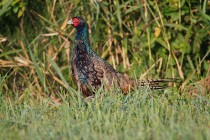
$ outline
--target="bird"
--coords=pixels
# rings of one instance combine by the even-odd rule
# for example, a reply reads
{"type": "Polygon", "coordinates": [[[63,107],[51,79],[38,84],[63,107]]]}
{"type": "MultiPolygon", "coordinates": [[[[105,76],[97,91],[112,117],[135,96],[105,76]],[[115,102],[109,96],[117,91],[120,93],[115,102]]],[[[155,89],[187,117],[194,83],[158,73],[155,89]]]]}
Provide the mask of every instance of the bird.
{"type": "Polygon", "coordinates": [[[204,96],[208,94],[206,93],[210,93],[210,75],[207,76],[200,80],[196,82],[194,82],[194,83],[187,86],[184,86],[186,87],[181,90],[188,93],[188,95],[193,96],[201,95],[204,96]]]}
{"type": "Polygon", "coordinates": [[[72,68],[73,78],[78,88],[82,93],[84,97],[94,96],[95,92],[96,91],[102,86],[107,89],[110,89],[111,87],[115,87],[120,89],[124,94],[128,94],[130,92],[129,91],[133,90],[137,87],[147,86],[148,85],[150,89],[161,89],[165,88],[165,86],[161,86],[161,83],[165,85],[170,82],[172,82],[175,80],[172,78],[165,79],[147,80],[143,81],[130,79],[126,74],[121,73],[117,71],[107,62],[96,54],[92,49],[90,45],[89,34],[88,29],[88,25],[85,19],[81,17],[73,17],[73,18],[67,21],[67,25],[72,25],[75,29],[76,27],[76,34],[74,39],[73,44],[71,55],[71,64],[72,68]]]}

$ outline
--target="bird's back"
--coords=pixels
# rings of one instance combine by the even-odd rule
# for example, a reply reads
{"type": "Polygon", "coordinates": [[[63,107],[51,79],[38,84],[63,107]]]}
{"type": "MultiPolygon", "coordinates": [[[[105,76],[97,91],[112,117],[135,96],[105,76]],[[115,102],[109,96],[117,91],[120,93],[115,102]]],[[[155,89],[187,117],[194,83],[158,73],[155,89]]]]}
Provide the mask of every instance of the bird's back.
{"type": "Polygon", "coordinates": [[[127,92],[129,88],[130,80],[127,76],[123,74],[118,72],[108,63],[101,58],[91,50],[91,52],[88,52],[85,48],[85,44],[81,41],[78,41],[74,42],[74,49],[72,53],[73,55],[73,61],[72,66],[75,79],[82,84],[89,87],[93,87],[94,89],[98,89],[102,84],[107,88],[109,88],[114,85],[114,86],[119,87],[125,92],[127,92]]]}

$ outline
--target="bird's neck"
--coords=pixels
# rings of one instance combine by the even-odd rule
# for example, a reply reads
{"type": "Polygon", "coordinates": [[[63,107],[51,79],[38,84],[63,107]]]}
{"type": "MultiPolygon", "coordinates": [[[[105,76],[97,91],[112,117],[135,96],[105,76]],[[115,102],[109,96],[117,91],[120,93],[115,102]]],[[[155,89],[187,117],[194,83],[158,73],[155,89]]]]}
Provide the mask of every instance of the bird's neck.
{"type": "Polygon", "coordinates": [[[80,41],[79,40],[84,42],[85,46],[87,51],[90,52],[91,51],[89,38],[88,27],[87,25],[86,27],[80,28],[82,29],[77,29],[76,35],[75,38],[76,41],[80,41]]]}

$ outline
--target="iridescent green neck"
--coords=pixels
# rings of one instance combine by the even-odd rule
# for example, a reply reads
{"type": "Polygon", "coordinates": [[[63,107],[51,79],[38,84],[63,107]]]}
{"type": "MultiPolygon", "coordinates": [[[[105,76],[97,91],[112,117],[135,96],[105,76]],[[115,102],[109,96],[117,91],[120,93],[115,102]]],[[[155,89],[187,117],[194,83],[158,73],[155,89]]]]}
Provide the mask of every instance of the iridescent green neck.
{"type": "Polygon", "coordinates": [[[90,48],[89,35],[88,30],[88,26],[86,25],[85,27],[77,29],[76,36],[75,35],[75,40],[79,40],[83,41],[88,52],[92,52],[92,49],[90,48]]]}

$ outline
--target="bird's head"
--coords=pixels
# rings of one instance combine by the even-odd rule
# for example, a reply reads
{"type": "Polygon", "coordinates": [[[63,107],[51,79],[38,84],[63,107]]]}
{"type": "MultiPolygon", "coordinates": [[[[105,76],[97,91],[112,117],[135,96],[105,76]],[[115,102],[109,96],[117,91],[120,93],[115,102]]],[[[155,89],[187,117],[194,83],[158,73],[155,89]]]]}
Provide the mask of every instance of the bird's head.
{"type": "Polygon", "coordinates": [[[74,17],[68,21],[67,20],[67,24],[70,24],[78,30],[82,29],[83,28],[88,24],[86,22],[83,18],[79,17],[74,17]]]}

